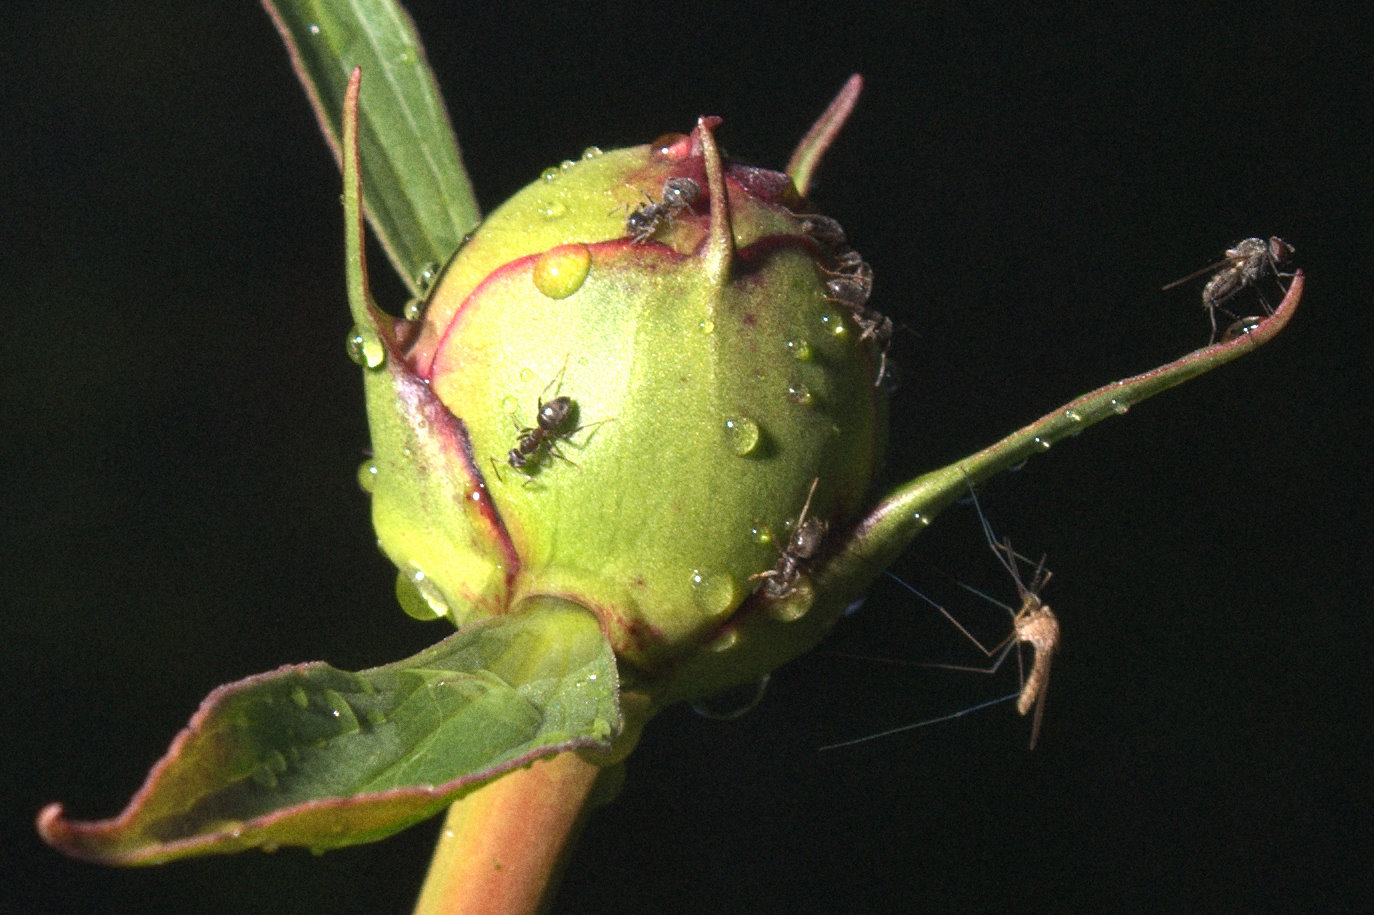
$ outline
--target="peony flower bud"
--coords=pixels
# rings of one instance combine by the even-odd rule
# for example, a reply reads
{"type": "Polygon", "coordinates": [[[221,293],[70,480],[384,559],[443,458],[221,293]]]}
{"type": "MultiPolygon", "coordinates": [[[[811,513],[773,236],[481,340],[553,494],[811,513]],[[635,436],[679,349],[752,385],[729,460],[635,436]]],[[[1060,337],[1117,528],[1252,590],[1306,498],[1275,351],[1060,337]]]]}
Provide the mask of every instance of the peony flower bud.
{"type": "Polygon", "coordinates": [[[875,384],[882,350],[854,309],[826,286],[846,269],[827,238],[795,213],[804,205],[786,174],[723,162],[712,137],[718,118],[703,118],[691,136],[670,135],[653,144],[603,153],[594,149],[547,172],[492,213],[436,277],[419,320],[360,330],[360,354],[377,369],[367,374],[375,462],[371,470],[374,520],[381,547],[400,566],[402,601],[413,611],[448,616],[458,626],[550,597],[574,602],[596,613],[627,673],[657,676],[713,638],[754,592],[777,604],[806,589],[809,560],[826,552],[826,531],[840,531],[859,511],[878,458],[884,426],[884,391],[875,384]],[[369,359],[372,331],[385,348],[369,359]]]}

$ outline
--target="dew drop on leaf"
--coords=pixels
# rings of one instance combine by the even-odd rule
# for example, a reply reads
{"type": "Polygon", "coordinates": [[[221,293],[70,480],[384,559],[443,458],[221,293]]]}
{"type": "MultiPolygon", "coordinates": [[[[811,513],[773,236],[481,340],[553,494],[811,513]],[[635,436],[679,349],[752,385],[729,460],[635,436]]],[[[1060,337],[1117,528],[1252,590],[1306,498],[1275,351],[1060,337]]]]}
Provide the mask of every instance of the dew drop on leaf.
{"type": "Polygon", "coordinates": [[[346,351],[351,361],[362,367],[370,369],[378,369],[385,361],[385,349],[382,342],[375,332],[356,326],[352,330],[346,342],[346,351]]]}
{"type": "Polygon", "coordinates": [[[758,447],[762,433],[757,423],[746,417],[727,417],[723,425],[727,443],[730,449],[735,455],[743,457],[753,453],[758,447]]]}

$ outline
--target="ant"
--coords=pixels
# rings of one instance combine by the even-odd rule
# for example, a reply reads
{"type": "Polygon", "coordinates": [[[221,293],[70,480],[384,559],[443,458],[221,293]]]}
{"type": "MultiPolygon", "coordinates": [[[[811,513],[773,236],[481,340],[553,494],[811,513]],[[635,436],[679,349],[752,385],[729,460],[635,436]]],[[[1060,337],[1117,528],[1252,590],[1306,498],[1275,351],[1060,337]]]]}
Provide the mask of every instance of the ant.
{"type": "Polygon", "coordinates": [[[834,252],[845,249],[847,239],[844,229],[838,221],[830,217],[818,214],[807,214],[798,217],[802,233],[811,238],[824,249],[834,252]]]}
{"type": "MultiPolygon", "coordinates": [[[[537,402],[536,422],[534,427],[517,427],[517,442],[507,453],[506,462],[511,468],[518,470],[530,477],[544,454],[572,463],[557,448],[557,441],[567,439],[588,425],[578,425],[573,428],[567,428],[573,421],[578,407],[571,397],[558,395],[546,402],[543,397],[551,387],[555,387],[555,394],[560,389],[567,362],[545,388],[537,402]]],[[[491,462],[499,478],[500,472],[493,457],[491,462]]]]}
{"type": "Polygon", "coordinates": [[[838,269],[826,283],[827,298],[840,304],[847,310],[860,330],[860,341],[873,339],[880,349],[880,363],[874,386],[880,385],[886,373],[886,361],[894,331],[892,319],[867,305],[872,292],[873,270],[855,250],[847,248],[836,255],[838,269]]]}
{"type": "Polygon", "coordinates": [[[945,669],[993,674],[997,672],[1012,649],[1025,642],[1034,651],[1031,669],[1024,679],[1019,692],[987,701],[952,714],[890,729],[879,733],[827,746],[821,749],[838,748],[953,719],[1014,698],[1019,713],[1024,716],[1034,708],[1029,748],[1034,750],[1041,728],[1052,661],[1060,646],[1060,627],[1056,616],[1039,595],[1053,575],[1045,568],[1043,556],[1036,566],[1028,585],[1022,577],[1018,563],[1025,558],[1013,550],[1008,540],[996,540],[977,500],[976,493],[970,488],[974,506],[978,513],[987,542],[1001,564],[1010,574],[1017,589],[1021,607],[1015,609],[968,585],[960,584],[966,589],[1005,609],[1012,617],[1013,631],[991,649],[985,646],[945,608],[893,573],[886,574],[940,612],[993,663],[987,668],[934,663],[919,665],[945,669]]]}
{"type": "Polygon", "coordinates": [[[796,585],[810,559],[818,553],[828,529],[828,523],[821,519],[807,517],[812,498],[818,483],[819,477],[813,479],[805,503],[786,545],[780,552],[776,566],[772,569],[750,576],[751,579],[765,579],[761,589],[767,598],[775,600],[785,599],[796,591],[796,585]]]}
{"type": "Polygon", "coordinates": [[[626,219],[626,232],[632,236],[633,243],[640,243],[649,239],[665,221],[671,223],[673,218],[692,205],[700,197],[701,189],[699,183],[691,178],[679,177],[666,180],[661,191],[662,202],[656,203],[651,200],[632,211],[626,219]]]}
{"type": "Polygon", "coordinates": [[[1234,319],[1235,315],[1225,308],[1224,304],[1248,287],[1255,287],[1262,306],[1267,314],[1274,313],[1257,287],[1265,273],[1272,272],[1276,278],[1290,275],[1280,272],[1279,267],[1287,262],[1295,252],[1294,246],[1275,236],[1268,239],[1254,238],[1245,239],[1226,251],[1225,258],[1163,287],[1166,291],[1209,273],[1214,273],[1204,287],[1202,293],[1203,304],[1209,314],[1212,332],[1210,342],[1215,342],[1217,334],[1216,312],[1221,311],[1234,319]]]}

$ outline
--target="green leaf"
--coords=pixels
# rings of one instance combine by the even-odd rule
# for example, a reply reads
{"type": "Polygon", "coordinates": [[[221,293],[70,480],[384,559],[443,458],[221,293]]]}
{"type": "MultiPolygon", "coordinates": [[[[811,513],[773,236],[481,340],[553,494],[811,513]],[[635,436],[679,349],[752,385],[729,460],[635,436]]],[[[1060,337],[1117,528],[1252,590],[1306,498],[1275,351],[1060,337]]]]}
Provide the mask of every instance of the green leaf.
{"type": "Polygon", "coordinates": [[[366,77],[361,99],[360,141],[368,217],[391,261],[415,295],[421,292],[419,276],[427,265],[445,263],[481,218],[461,153],[414,25],[400,5],[390,0],[262,0],[278,29],[337,161],[341,154],[341,116],[346,85],[353,69],[361,66],[366,77]]]}
{"type": "Polygon", "coordinates": [[[606,750],[621,727],[614,657],[595,617],[577,604],[549,598],[525,613],[486,619],[403,661],[353,674],[319,662],[285,667],[220,687],[210,694],[122,814],[106,821],[82,822],[64,820],[60,804],[49,805],[39,816],[39,830],[47,842],[73,856],[111,864],[155,864],[185,857],[291,844],[321,850],[377,840],[441,811],[464,793],[501,774],[543,756],[575,748],[606,750]]]}

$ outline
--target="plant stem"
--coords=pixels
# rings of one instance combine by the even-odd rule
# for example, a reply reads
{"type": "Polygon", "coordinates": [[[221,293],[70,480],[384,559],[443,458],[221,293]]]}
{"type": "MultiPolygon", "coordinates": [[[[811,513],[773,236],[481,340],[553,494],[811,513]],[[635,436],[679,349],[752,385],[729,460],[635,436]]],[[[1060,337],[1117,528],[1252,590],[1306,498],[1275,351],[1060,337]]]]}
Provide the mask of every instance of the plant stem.
{"type": "Polygon", "coordinates": [[[565,752],[494,780],[451,806],[413,915],[533,915],[549,901],[561,865],[574,837],[591,790],[602,770],[574,752],[565,752]]]}

